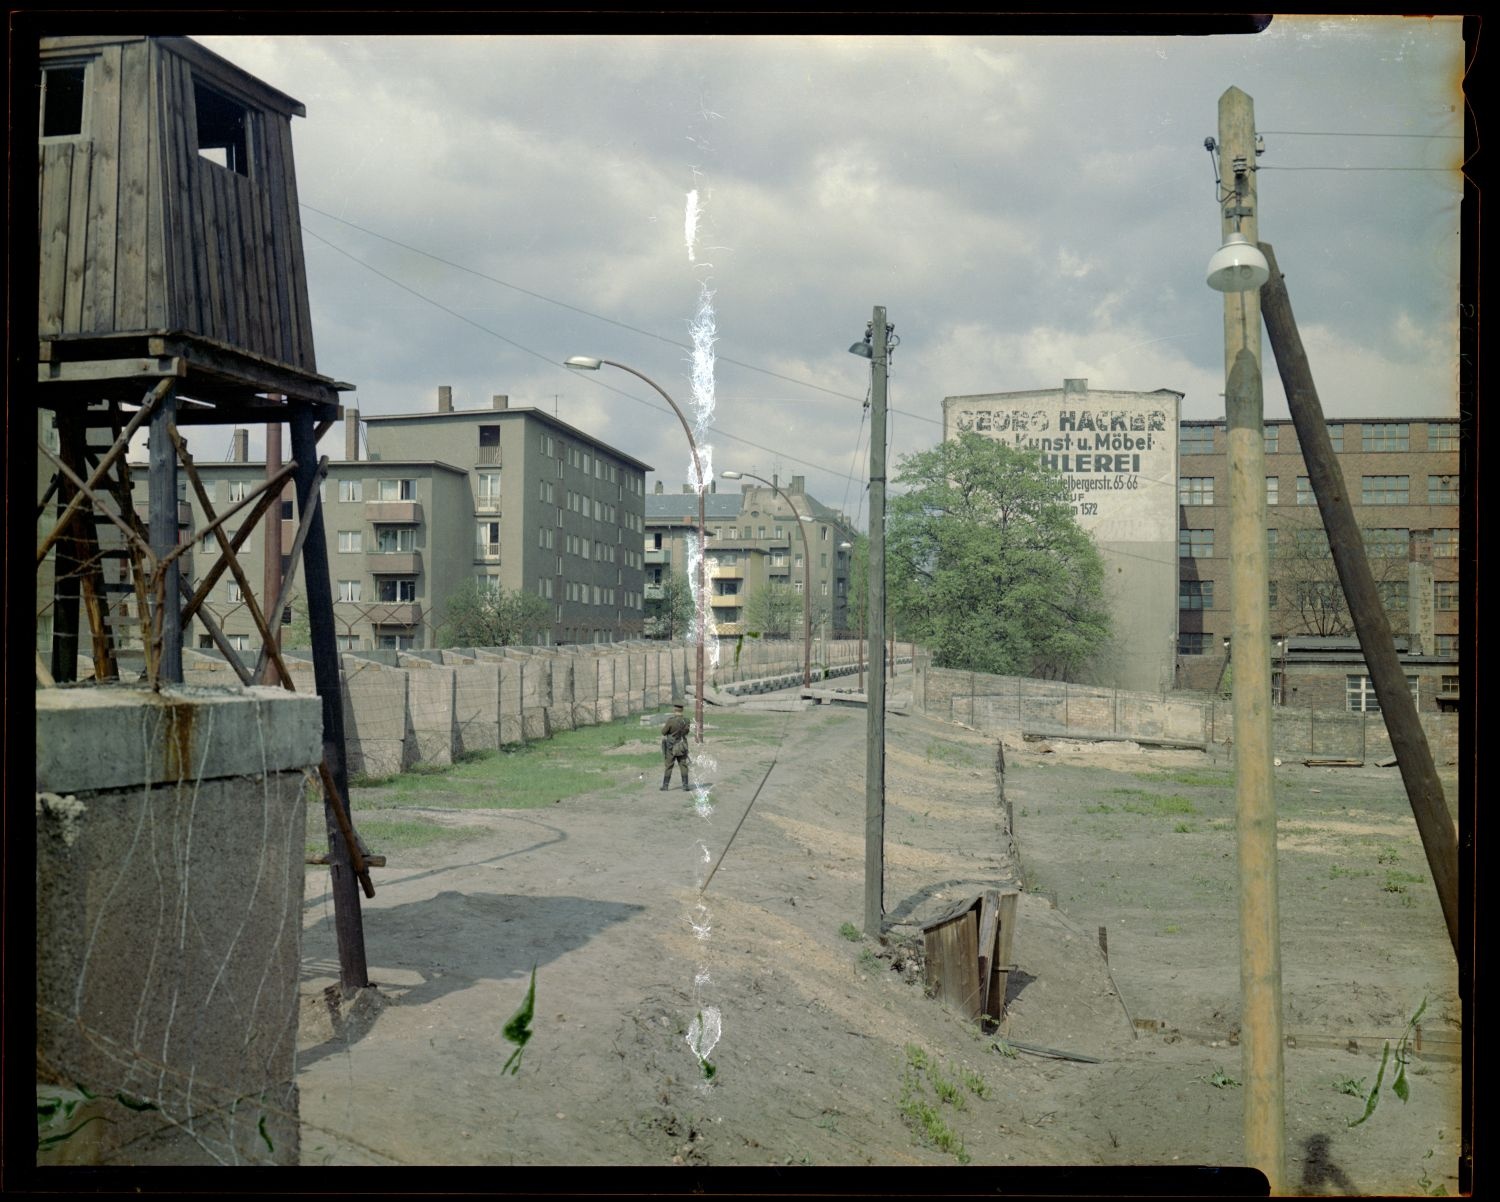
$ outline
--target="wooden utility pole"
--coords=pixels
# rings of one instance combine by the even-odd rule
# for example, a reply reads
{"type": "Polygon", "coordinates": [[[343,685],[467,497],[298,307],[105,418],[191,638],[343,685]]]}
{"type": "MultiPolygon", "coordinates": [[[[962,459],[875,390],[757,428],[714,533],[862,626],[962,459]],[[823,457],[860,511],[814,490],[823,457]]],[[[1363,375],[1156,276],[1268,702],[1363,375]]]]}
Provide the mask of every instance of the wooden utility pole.
{"type": "MultiPolygon", "coordinates": [[[[149,420],[149,495],[148,528],[152,554],[160,561],[177,546],[178,534],[177,460],[174,446],[168,432],[175,422],[177,410],[176,396],[169,392],[160,402],[149,420]]],[[[146,639],[160,638],[160,659],[156,678],[159,683],[179,684],[183,682],[180,576],[179,564],[175,560],[163,570],[163,579],[153,581],[156,605],[161,608],[152,632],[144,634],[146,639]]]]}
{"type": "Polygon", "coordinates": [[[885,307],[875,306],[871,326],[871,419],[869,495],[870,507],[870,543],[867,586],[869,658],[871,668],[867,698],[867,733],[864,932],[871,937],[880,935],[883,917],[883,843],[885,808],[885,669],[885,592],[884,535],[886,471],[886,421],[888,350],[885,307]]]}
{"type": "Polygon", "coordinates": [[[1267,329],[1342,588],[1410,802],[1455,952],[1459,948],[1458,865],[1457,833],[1414,702],[1410,694],[1340,470],[1334,455],[1312,375],[1271,245],[1261,244],[1272,274],[1261,290],[1267,329]]]}
{"type": "MultiPolygon", "coordinates": [[[[1272,779],[1270,652],[1260,298],[1258,288],[1224,293],[1224,317],[1230,530],[1231,633],[1233,657],[1232,700],[1239,873],[1239,909],[1242,1004],[1242,1069],[1245,1080],[1243,1123],[1245,1160],[1266,1174],[1272,1194],[1285,1189],[1285,1118],[1275,799],[1272,779]]],[[[1221,235],[1242,233],[1253,246],[1257,240],[1256,141],[1252,98],[1233,86],[1220,97],[1218,115],[1221,175],[1221,235]]]]}
{"type": "MultiPolygon", "coordinates": [[[[263,549],[264,550],[262,608],[272,635],[279,648],[281,636],[281,610],[273,608],[281,590],[282,518],[281,513],[282,507],[279,501],[272,507],[265,520],[263,549]]],[[[266,425],[266,479],[271,480],[281,469],[281,422],[275,421],[266,425]]],[[[275,666],[268,654],[260,684],[278,684],[275,666]]]]}

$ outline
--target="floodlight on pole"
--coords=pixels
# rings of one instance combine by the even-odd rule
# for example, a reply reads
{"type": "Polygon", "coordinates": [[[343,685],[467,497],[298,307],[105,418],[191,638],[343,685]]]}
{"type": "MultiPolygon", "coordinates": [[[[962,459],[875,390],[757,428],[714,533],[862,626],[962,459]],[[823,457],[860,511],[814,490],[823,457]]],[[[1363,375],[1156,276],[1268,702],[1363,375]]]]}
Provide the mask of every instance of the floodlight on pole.
{"type": "Polygon", "coordinates": [[[774,483],[754,474],[734,471],[725,471],[720,473],[724,479],[735,480],[747,478],[759,481],[785,501],[795,519],[804,550],[803,599],[803,631],[804,659],[803,688],[810,688],[811,602],[810,577],[811,562],[808,542],[804,524],[815,520],[810,516],[800,515],[788,496],[774,483]]]}
{"type": "Polygon", "coordinates": [[[1258,288],[1269,279],[1269,266],[1263,253],[1241,233],[1235,232],[1228,235],[1220,249],[1211,257],[1207,271],[1207,284],[1219,292],[1240,292],[1258,288]]]}
{"type": "Polygon", "coordinates": [[[706,573],[706,529],[704,496],[708,482],[704,476],[697,446],[690,426],[681,409],[669,394],[645,374],[625,364],[601,358],[578,355],[565,360],[564,365],[575,370],[598,370],[605,364],[626,371],[647,383],[667,402],[680,421],[690,448],[696,481],[698,508],[698,536],[699,540],[696,637],[696,663],[694,677],[696,742],[703,743],[703,725],[706,621],[707,617],[706,573]]]}

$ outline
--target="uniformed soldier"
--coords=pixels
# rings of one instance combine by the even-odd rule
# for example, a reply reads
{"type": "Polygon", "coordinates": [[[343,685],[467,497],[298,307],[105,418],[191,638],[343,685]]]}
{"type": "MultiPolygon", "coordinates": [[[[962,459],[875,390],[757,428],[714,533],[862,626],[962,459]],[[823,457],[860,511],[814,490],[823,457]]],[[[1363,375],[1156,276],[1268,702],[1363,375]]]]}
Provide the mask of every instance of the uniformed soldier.
{"type": "Polygon", "coordinates": [[[661,790],[669,789],[674,761],[680,768],[682,790],[689,791],[689,748],[688,737],[690,725],[684,714],[684,704],[675,702],[673,706],[674,713],[663,726],[661,743],[664,765],[664,773],[661,790]]]}

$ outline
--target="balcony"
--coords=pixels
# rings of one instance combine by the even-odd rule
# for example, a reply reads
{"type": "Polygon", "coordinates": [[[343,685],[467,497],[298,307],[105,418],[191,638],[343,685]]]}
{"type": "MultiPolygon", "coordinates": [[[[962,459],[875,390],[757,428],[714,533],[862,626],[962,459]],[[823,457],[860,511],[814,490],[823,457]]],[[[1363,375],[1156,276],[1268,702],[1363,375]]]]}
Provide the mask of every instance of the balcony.
{"type": "Polygon", "coordinates": [[[501,558],[501,550],[502,544],[498,542],[482,542],[477,545],[475,555],[476,562],[489,563],[498,563],[501,558]]]}
{"type": "Polygon", "coordinates": [[[369,610],[369,619],[372,625],[378,627],[386,626],[413,627],[419,625],[422,619],[422,610],[419,603],[382,602],[375,605],[369,610]]]}
{"type": "Polygon", "coordinates": [[[644,591],[643,595],[646,600],[659,600],[663,599],[665,592],[665,585],[657,583],[646,583],[644,586],[644,591]]]}
{"type": "Polygon", "coordinates": [[[480,446],[477,450],[475,463],[482,466],[500,466],[502,462],[500,446],[480,446]]]}
{"type": "Polygon", "coordinates": [[[735,594],[713,595],[710,599],[711,605],[716,608],[733,608],[737,609],[741,606],[745,599],[742,594],[736,593],[735,594]]]}
{"type": "Polygon", "coordinates": [[[730,566],[720,566],[713,571],[712,578],[716,580],[745,580],[745,567],[738,565],[730,566]]]}
{"type": "Polygon", "coordinates": [[[663,565],[670,564],[671,560],[671,553],[669,549],[648,549],[645,552],[645,563],[649,565],[654,564],[659,564],[663,565]]]}
{"type": "Polygon", "coordinates": [[[414,525],[423,523],[423,515],[421,503],[414,501],[372,501],[365,504],[365,519],[373,523],[414,525]]]}
{"type": "Polygon", "coordinates": [[[366,556],[367,570],[375,576],[390,575],[411,576],[420,574],[422,570],[422,559],[420,551],[390,552],[383,552],[374,551],[366,556]]]}

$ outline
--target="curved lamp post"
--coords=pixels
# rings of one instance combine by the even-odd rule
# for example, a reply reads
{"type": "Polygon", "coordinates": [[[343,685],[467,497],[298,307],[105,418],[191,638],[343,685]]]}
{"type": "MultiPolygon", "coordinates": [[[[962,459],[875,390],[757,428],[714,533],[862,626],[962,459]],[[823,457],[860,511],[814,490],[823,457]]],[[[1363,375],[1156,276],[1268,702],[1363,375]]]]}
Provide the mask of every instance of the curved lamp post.
{"type": "Polygon", "coordinates": [[[597,370],[605,364],[626,371],[647,383],[667,402],[681,423],[690,448],[697,482],[699,552],[697,601],[696,663],[694,676],[695,692],[695,720],[696,742],[703,743],[703,733],[706,609],[707,602],[705,569],[706,553],[705,493],[707,482],[704,477],[697,447],[690,427],[681,409],[668,393],[642,372],[619,362],[584,356],[573,356],[565,361],[565,366],[579,370],[597,370]]]}
{"type": "Polygon", "coordinates": [[[725,471],[720,474],[724,479],[737,480],[743,478],[755,480],[768,487],[786,502],[796,523],[804,547],[803,616],[804,669],[803,676],[803,688],[810,688],[811,603],[810,584],[810,553],[804,524],[813,520],[810,516],[799,515],[789,496],[772,482],[752,473],[725,471]]]}

